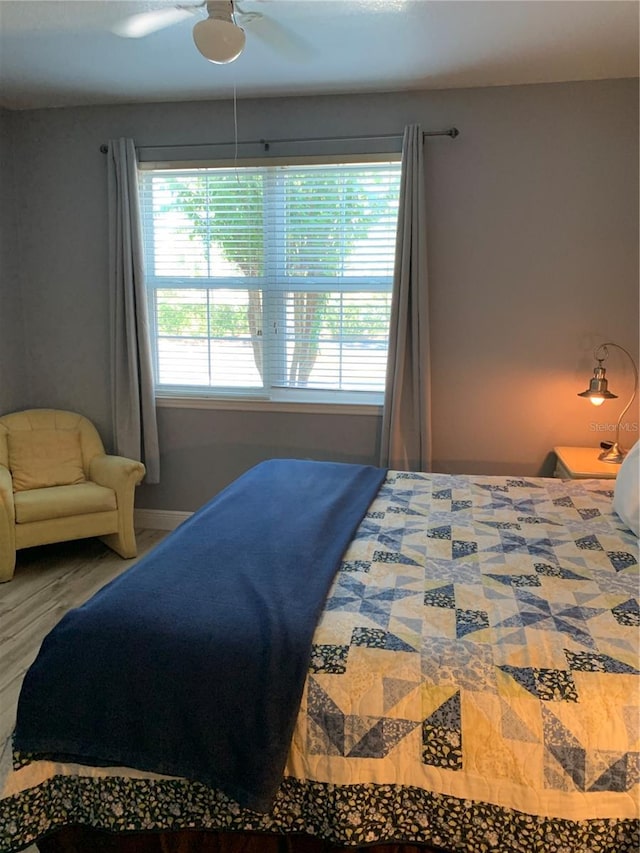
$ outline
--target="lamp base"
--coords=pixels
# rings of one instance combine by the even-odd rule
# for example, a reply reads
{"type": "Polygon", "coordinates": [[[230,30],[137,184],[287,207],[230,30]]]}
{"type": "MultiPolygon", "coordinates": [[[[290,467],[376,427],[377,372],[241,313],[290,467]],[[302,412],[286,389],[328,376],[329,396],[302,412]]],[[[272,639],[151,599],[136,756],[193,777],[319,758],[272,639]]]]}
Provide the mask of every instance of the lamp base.
{"type": "Polygon", "coordinates": [[[625,450],[621,448],[616,441],[609,449],[602,452],[598,457],[599,460],[607,463],[616,464],[621,464],[626,454],[625,450]]]}

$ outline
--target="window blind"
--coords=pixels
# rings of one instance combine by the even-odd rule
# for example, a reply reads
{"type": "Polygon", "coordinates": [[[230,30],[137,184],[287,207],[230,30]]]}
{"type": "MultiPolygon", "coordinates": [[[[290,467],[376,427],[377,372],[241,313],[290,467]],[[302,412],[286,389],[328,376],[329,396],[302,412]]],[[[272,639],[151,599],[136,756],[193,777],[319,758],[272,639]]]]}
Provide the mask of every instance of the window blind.
{"type": "Polygon", "coordinates": [[[244,395],[282,399],[380,400],[384,389],[398,203],[400,163],[388,162],[143,170],[139,175],[146,273],[157,389],[161,392],[203,394],[214,396],[244,395]]]}

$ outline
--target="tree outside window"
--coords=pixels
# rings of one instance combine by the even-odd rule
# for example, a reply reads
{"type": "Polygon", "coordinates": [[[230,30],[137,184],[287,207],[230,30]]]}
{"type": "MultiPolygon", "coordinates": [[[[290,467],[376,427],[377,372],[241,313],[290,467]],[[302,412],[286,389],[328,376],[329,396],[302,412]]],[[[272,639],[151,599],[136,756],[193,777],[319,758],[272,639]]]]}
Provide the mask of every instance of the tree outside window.
{"type": "MultiPolygon", "coordinates": [[[[251,352],[250,371],[245,358],[229,364],[229,371],[245,371],[250,381],[264,386],[352,388],[366,382],[367,362],[379,373],[386,356],[399,180],[399,163],[353,165],[264,167],[143,172],[141,181],[148,281],[152,302],[157,352],[169,341],[201,348],[201,366],[240,345],[251,352]],[[362,379],[343,379],[357,361],[362,379]]],[[[210,375],[204,384],[217,385],[210,375]]]]}

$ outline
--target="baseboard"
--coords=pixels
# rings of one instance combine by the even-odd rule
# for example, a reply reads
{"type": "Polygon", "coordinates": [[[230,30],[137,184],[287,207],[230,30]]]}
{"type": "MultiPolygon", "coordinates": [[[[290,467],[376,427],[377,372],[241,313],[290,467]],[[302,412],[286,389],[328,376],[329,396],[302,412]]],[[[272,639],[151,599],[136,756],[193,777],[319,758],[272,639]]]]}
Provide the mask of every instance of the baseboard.
{"type": "Polygon", "coordinates": [[[189,512],[174,511],[166,510],[142,509],[134,509],[134,527],[161,530],[173,530],[193,514],[189,512]]]}

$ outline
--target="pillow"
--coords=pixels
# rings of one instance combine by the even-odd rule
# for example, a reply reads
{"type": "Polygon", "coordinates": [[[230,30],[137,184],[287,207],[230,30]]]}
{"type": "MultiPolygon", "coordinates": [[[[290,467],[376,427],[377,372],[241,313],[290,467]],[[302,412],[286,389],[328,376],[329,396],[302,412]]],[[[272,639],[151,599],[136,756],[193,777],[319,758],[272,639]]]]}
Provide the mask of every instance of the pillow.
{"type": "Polygon", "coordinates": [[[36,429],[10,432],[8,436],[9,464],[12,474],[14,492],[53,486],[77,484],[85,481],[79,432],[74,430],[36,429]]]}
{"type": "Polygon", "coordinates": [[[640,442],[636,442],[623,461],[615,482],[613,509],[629,529],[639,538],[640,534],[640,442]]]}

